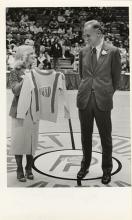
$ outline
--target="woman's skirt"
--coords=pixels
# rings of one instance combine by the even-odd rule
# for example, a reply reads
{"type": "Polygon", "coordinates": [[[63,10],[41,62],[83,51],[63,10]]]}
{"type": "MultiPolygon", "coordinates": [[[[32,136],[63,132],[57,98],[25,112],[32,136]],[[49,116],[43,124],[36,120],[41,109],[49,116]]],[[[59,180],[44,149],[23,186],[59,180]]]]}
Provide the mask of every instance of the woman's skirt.
{"type": "Polygon", "coordinates": [[[39,121],[38,121],[34,123],[31,117],[30,111],[29,110],[25,118],[26,119],[20,119],[12,118],[12,122],[11,137],[11,147],[9,153],[11,155],[15,155],[30,154],[34,155],[38,144],[38,137],[39,125],[39,121]]]}

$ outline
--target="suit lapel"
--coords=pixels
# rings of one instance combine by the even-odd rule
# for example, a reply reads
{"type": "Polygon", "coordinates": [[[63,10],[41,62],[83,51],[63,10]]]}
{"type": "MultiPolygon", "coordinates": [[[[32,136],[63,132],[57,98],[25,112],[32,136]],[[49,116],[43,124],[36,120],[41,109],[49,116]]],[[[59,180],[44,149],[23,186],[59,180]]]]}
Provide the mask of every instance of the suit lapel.
{"type": "Polygon", "coordinates": [[[86,54],[86,59],[89,65],[89,68],[91,75],[93,71],[92,64],[91,51],[91,47],[88,47],[86,54]]]}
{"type": "Polygon", "coordinates": [[[106,44],[105,40],[102,47],[102,48],[100,52],[99,59],[98,57],[97,65],[95,69],[94,73],[96,73],[98,69],[103,63],[109,52],[109,48],[108,44],[106,44]],[[102,55],[102,51],[105,51],[103,52],[107,54],[103,54],[102,55]]]}

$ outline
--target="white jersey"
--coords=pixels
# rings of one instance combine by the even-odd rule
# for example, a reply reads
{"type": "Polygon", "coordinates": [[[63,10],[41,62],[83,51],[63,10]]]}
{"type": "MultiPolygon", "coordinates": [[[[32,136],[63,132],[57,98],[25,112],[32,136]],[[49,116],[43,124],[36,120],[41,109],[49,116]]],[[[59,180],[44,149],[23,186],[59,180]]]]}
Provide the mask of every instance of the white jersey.
{"type": "Polygon", "coordinates": [[[17,108],[17,118],[24,119],[29,109],[30,109],[32,120],[35,122],[39,120],[40,116],[40,108],[39,93],[39,89],[38,84],[34,76],[33,72],[29,70],[25,70],[25,75],[22,75],[23,80],[24,78],[23,82],[19,98],[17,108]]]}
{"type": "Polygon", "coordinates": [[[58,111],[58,99],[59,93],[63,96],[62,99],[63,99],[64,111],[64,117],[66,118],[70,118],[70,114],[68,100],[65,84],[65,77],[63,73],[59,72],[52,71],[51,73],[47,73],[49,72],[44,70],[39,70],[38,68],[34,68],[33,71],[25,72],[23,84],[21,90],[17,108],[17,118],[19,118],[24,119],[26,114],[30,107],[31,109],[32,117],[34,122],[40,119],[55,122],[57,121],[58,111]]]}
{"type": "Polygon", "coordinates": [[[40,103],[40,119],[46,120],[50,121],[55,122],[57,121],[58,111],[58,97],[60,93],[63,97],[64,113],[65,118],[70,118],[70,114],[69,109],[67,94],[65,84],[65,77],[63,73],[54,71],[54,72],[48,74],[44,74],[44,72],[43,70],[35,69],[34,75],[38,78],[37,79],[39,87],[40,103]]]}

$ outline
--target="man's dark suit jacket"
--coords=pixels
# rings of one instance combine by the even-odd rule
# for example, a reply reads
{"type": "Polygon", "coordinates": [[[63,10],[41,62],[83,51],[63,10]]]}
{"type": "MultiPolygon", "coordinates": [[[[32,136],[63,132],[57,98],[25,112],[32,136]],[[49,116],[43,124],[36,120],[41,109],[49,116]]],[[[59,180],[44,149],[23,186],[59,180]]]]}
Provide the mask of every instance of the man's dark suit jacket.
{"type": "Polygon", "coordinates": [[[94,71],[93,71],[92,67],[91,58],[91,47],[89,46],[84,48],[80,51],[79,58],[79,71],[81,79],[81,82],[79,86],[77,97],[77,107],[80,109],[85,109],[88,103],[90,96],[92,87],[94,89],[95,93],[96,100],[98,108],[103,111],[108,111],[112,109],[113,107],[113,95],[118,86],[119,80],[120,80],[121,68],[121,62],[120,55],[119,51],[115,46],[108,44],[104,41],[100,54],[97,64],[94,71]]]}
{"type": "Polygon", "coordinates": [[[53,56],[53,57],[58,58],[62,56],[62,48],[60,44],[59,43],[54,43],[51,48],[51,52],[53,56]],[[57,48],[55,45],[57,44],[57,48]]]}

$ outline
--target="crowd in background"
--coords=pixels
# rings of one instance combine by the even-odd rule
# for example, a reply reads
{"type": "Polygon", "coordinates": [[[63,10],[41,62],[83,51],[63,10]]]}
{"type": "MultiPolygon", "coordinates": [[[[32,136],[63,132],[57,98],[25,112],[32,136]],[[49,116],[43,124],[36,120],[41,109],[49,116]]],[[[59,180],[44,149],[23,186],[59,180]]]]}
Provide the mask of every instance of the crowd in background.
{"type": "Polygon", "coordinates": [[[129,72],[129,31],[128,12],[128,8],[100,7],[70,8],[59,8],[7,8],[6,15],[6,30],[7,36],[6,40],[7,58],[7,66],[8,70],[12,68],[15,52],[18,46],[23,44],[32,45],[34,46],[36,54],[36,65],[41,69],[49,69],[52,67],[56,69],[58,65],[59,57],[64,59],[69,58],[73,66],[73,70],[77,71],[78,57],[79,51],[85,44],[83,36],[83,27],[85,22],[92,19],[95,19],[101,22],[104,30],[105,40],[109,43],[119,47],[121,55],[122,63],[122,71],[129,72]]]}

